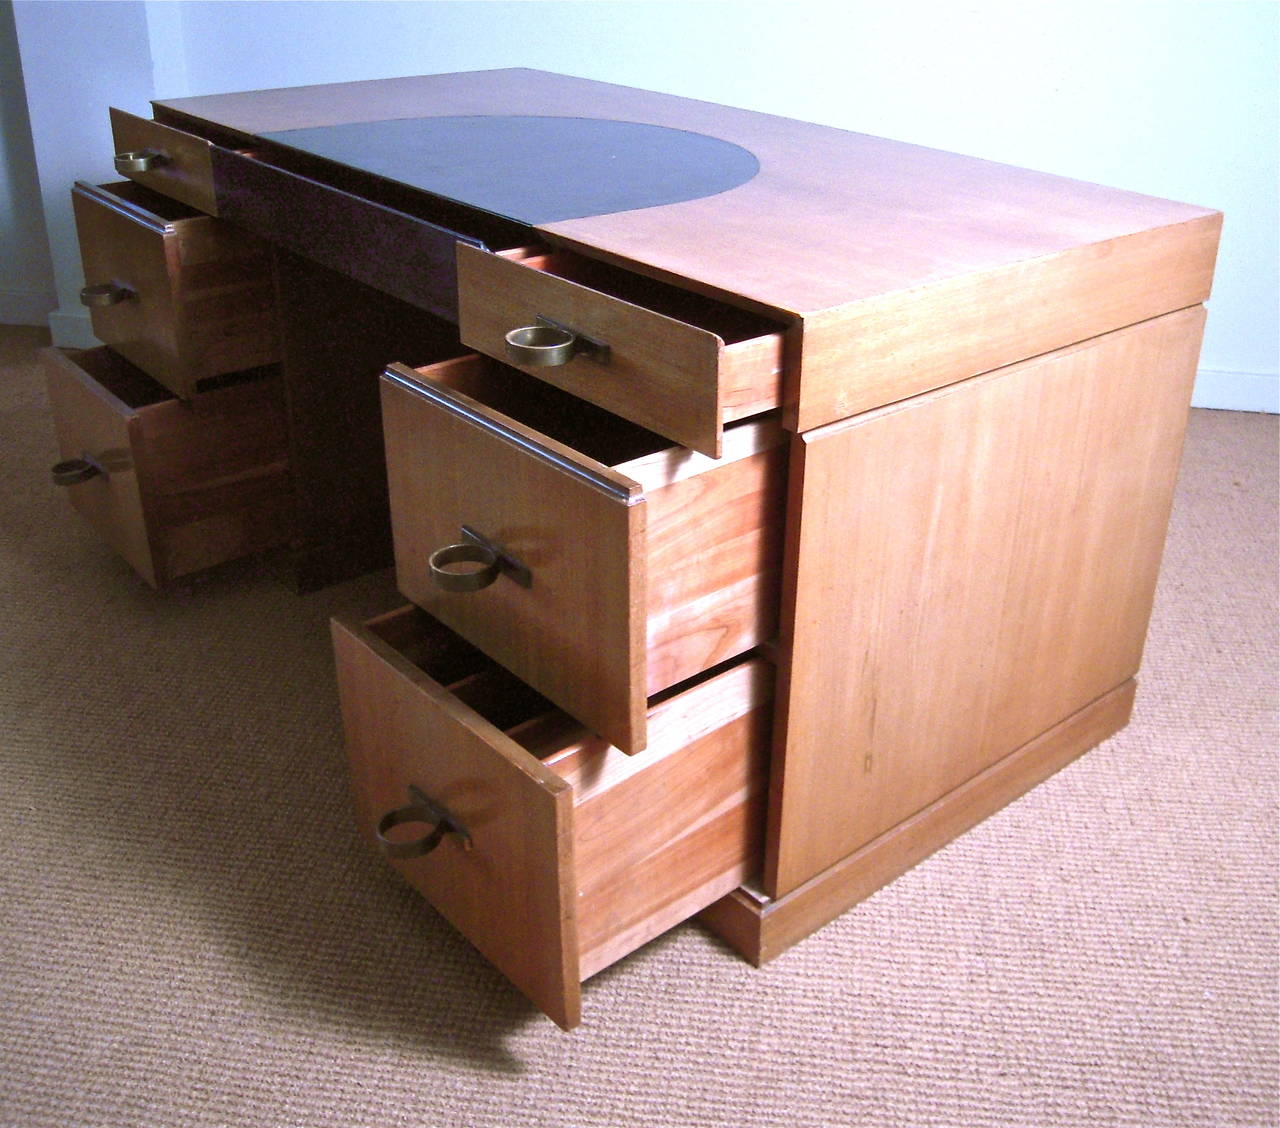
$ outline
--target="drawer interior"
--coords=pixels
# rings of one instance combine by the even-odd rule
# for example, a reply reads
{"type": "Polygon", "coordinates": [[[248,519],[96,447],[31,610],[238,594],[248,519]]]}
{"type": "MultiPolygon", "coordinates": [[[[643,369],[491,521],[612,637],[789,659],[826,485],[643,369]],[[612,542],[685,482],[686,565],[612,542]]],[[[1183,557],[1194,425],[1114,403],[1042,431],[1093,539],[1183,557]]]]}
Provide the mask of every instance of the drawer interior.
{"type": "Polygon", "coordinates": [[[146,217],[163,224],[190,219],[203,219],[208,217],[196,209],[135,182],[127,180],[121,182],[99,185],[98,190],[133,211],[143,213],[146,217]]]}
{"type": "Polygon", "coordinates": [[[460,392],[538,432],[606,466],[616,466],[672,447],[670,440],[518,370],[481,355],[473,354],[417,370],[430,379],[460,392]]]}
{"type": "Polygon", "coordinates": [[[589,735],[586,729],[500,665],[416,606],[401,608],[366,624],[367,630],[387,644],[463,704],[538,759],[551,759],[566,749],[577,746],[589,735]]]}
{"type": "Polygon", "coordinates": [[[173,393],[144,372],[109,349],[100,347],[74,353],[74,364],[89,375],[102,392],[116,400],[120,411],[133,411],[176,398],[173,393]]]}
{"type": "Polygon", "coordinates": [[[537,248],[522,256],[508,255],[525,266],[590,288],[594,290],[714,333],[729,345],[781,332],[782,327],[764,317],[705,296],[568,250],[537,248]]]}

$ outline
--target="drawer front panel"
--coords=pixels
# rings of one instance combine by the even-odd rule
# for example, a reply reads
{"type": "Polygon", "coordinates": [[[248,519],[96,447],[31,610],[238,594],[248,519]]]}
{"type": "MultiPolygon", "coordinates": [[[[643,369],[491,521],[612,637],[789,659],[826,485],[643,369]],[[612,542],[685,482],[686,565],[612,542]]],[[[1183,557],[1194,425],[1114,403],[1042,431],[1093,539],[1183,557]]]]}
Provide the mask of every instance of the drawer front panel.
{"type": "Polygon", "coordinates": [[[413,624],[402,616],[380,628],[334,620],[333,633],[340,696],[358,820],[362,833],[375,844],[377,826],[386,814],[410,803],[409,786],[417,788],[455,817],[470,837],[470,849],[458,835],[450,834],[427,856],[393,862],[398,870],[511,981],[563,1027],[578,1023],[580,994],[573,898],[574,879],[570,838],[572,816],[570,787],[441,684],[475,671],[475,662],[465,647],[451,646],[446,634],[403,637],[413,624]],[[417,666],[395,644],[419,647],[417,666]]]}
{"type": "Polygon", "coordinates": [[[383,379],[383,417],[398,583],[403,593],[597,732],[631,752],[644,746],[644,508],[636,484],[447,386],[395,365],[383,379]],[[498,543],[531,571],[527,588],[505,574],[480,591],[445,591],[432,579],[430,557],[439,549],[463,540],[463,525],[498,543]]]}
{"type": "Polygon", "coordinates": [[[114,304],[90,306],[95,335],[181,397],[191,397],[202,380],[272,363],[279,357],[272,312],[272,287],[267,247],[255,238],[208,217],[195,214],[127,184],[98,186],[77,183],[72,198],[87,286],[117,286],[114,304]]]}
{"type": "Polygon", "coordinates": [[[282,388],[278,376],[270,375],[200,395],[192,402],[181,402],[140,371],[104,348],[72,354],[45,349],[44,361],[61,458],[86,460],[96,470],[83,480],[67,484],[66,492],[73,507],[150,583],[159,587],[178,577],[288,542],[292,528],[292,500],[282,388]]]}
{"type": "Polygon", "coordinates": [[[734,416],[728,402],[749,404],[749,411],[764,411],[780,402],[781,334],[772,334],[728,346],[718,333],[518,261],[459,246],[458,252],[459,326],[463,343],[701,453],[719,457],[723,421],[734,416]],[[534,326],[543,317],[608,347],[607,359],[584,353],[552,366],[527,366],[509,352],[506,335],[517,328],[534,326]]]}
{"type": "Polygon", "coordinates": [[[148,119],[144,119],[112,107],[110,113],[117,171],[137,182],[210,215],[218,214],[213,184],[210,143],[198,137],[148,119]]]}
{"type": "MultiPolygon", "coordinates": [[[[141,424],[136,410],[114,394],[101,382],[62,351],[48,348],[42,356],[61,460],[83,459],[98,467],[96,474],[65,489],[71,505],[115,551],[154,587],[164,578],[157,574],[158,557],[151,533],[155,522],[146,467],[137,465],[141,441],[141,424]]],[[[93,350],[101,355],[107,350],[93,350]]]]}

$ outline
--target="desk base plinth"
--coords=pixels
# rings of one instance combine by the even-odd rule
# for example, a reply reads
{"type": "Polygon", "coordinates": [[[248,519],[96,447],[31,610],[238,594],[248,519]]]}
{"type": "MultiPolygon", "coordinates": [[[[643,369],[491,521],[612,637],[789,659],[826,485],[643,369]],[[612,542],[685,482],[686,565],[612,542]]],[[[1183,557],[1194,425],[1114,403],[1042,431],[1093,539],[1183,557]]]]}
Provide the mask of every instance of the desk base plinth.
{"type": "Polygon", "coordinates": [[[751,963],[759,967],[829,922],[1124,727],[1130,718],[1137,682],[1131,678],[963,784],[786,895],[773,899],[743,886],[705,909],[698,919],[751,963]]]}

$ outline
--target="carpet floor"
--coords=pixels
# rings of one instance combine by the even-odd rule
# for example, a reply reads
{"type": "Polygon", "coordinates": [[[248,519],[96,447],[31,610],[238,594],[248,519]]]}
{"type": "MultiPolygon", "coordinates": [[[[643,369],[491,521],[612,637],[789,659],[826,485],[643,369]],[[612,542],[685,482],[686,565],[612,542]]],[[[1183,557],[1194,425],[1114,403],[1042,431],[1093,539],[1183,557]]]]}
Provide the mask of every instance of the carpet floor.
{"type": "Polygon", "coordinates": [[[1127,729],[763,969],[753,969],[695,924],[680,926],[586,983],[583,1026],[567,1035],[542,1016],[357,840],[350,815],[327,629],[331,613],[372,614],[400,603],[385,573],[299,598],[274,560],[228,566],[160,594],[149,589],[73,515],[46,472],[56,454],[35,352],[39,330],[0,329],[0,995],[0,1127],[9,1128],[648,1125],[1256,1126],[1277,1124],[1277,419],[1267,416],[1194,410],[1134,719],[1127,729]]]}

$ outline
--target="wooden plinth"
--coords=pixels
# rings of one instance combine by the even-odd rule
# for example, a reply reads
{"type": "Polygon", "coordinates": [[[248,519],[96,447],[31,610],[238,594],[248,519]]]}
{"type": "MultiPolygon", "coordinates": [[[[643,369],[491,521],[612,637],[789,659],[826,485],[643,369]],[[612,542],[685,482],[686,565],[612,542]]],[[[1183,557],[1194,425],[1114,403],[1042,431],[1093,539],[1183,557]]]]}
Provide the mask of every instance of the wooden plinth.
{"type": "Polygon", "coordinates": [[[783,897],[773,900],[740,887],[702,912],[699,919],[753,964],[762,965],[824,925],[1125,726],[1130,718],[1136,685],[1131,678],[1065,720],[783,897]]]}

